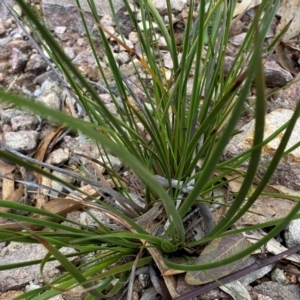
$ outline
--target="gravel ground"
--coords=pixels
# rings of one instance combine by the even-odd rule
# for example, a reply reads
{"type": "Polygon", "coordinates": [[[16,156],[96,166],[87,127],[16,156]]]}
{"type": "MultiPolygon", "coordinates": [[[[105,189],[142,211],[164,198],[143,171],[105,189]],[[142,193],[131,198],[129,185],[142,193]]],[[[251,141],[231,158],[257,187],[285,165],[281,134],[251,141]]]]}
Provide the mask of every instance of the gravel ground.
{"type": "MultiPolygon", "coordinates": [[[[68,105],[70,96],[57,79],[56,75],[32,44],[28,37],[5,9],[4,4],[0,2],[0,86],[32,97],[51,108],[58,110],[70,111],[84,118],[78,105],[68,105]]],[[[117,113],[108,93],[101,87],[102,81],[91,52],[87,47],[87,41],[75,9],[59,1],[49,0],[41,2],[36,0],[35,4],[38,9],[42,9],[46,23],[62,46],[64,50],[82,72],[93,84],[110,110],[117,113]]],[[[55,125],[43,117],[0,103],[1,136],[9,147],[26,155],[31,155],[44,139],[48,137],[57,129],[55,125]]],[[[288,261],[284,261],[279,265],[273,266],[272,271],[268,270],[254,279],[255,284],[248,283],[247,289],[252,299],[300,299],[300,291],[298,284],[299,269],[288,261]]],[[[0,300],[13,299],[27,289],[35,287],[42,283],[37,267],[27,267],[20,269],[0,272],[0,300]]],[[[85,154],[88,147],[91,157],[99,158],[99,151],[89,140],[85,143],[65,131],[61,139],[46,157],[46,163],[58,166],[74,163],[73,153],[85,154]]],[[[278,119],[278,124],[292,113],[298,101],[300,83],[297,83],[267,100],[268,110],[271,125],[278,119]]],[[[38,259],[45,254],[40,245],[22,245],[18,243],[0,243],[0,265],[26,260],[38,259]]],[[[225,69],[229,70],[234,57],[245,37],[249,23],[255,10],[251,9],[232,27],[230,43],[226,52],[226,62],[225,69]]],[[[269,91],[284,86],[299,75],[292,74],[281,67],[275,57],[265,63],[265,75],[269,91]]],[[[134,283],[133,299],[137,300],[160,299],[150,280],[149,269],[141,269],[134,283]]],[[[140,53],[139,40],[121,1],[116,1],[118,8],[117,14],[122,32],[126,38],[125,42],[128,47],[140,53]]],[[[300,189],[298,166],[289,163],[288,158],[273,179],[274,184],[281,185],[295,190],[300,189]]],[[[128,53],[118,45],[112,43],[116,59],[123,73],[134,83],[138,81],[128,53]]],[[[184,29],[182,18],[185,8],[184,4],[188,1],[181,0],[172,2],[175,8],[174,19],[178,20],[173,27],[180,43],[184,29]]],[[[110,14],[106,9],[107,1],[97,1],[101,10],[101,25],[112,33],[116,34],[116,27],[110,14]]],[[[115,170],[121,175],[125,182],[137,181],[135,187],[140,184],[118,159],[111,156],[115,170]]],[[[252,130],[253,111],[249,109],[242,117],[238,126],[247,134],[252,130]]],[[[68,218],[90,226],[94,222],[85,212],[74,211],[69,214],[68,218]]],[[[228,294],[218,288],[197,299],[233,299],[228,294]]],[[[81,299],[85,293],[84,289],[78,288],[51,299],[81,299]]],[[[177,290],[180,295],[195,289],[184,282],[184,276],[179,275],[177,283],[177,290]]],[[[243,146],[236,147],[239,143],[234,139],[224,155],[227,159],[243,150],[243,146]]],[[[49,264],[46,275],[49,280],[58,276],[61,272],[57,264],[49,264]]],[[[153,1],[164,20],[167,22],[165,1],[153,1]]],[[[285,242],[290,246],[298,243],[292,239],[297,235],[290,227],[285,235],[291,238],[285,242]]],[[[162,51],[165,67],[170,70],[172,66],[168,51],[162,51]]],[[[52,184],[52,197],[58,197],[63,190],[62,186],[52,184]]],[[[0,172],[12,172],[14,167],[3,161],[0,165],[0,172]]],[[[23,170],[21,179],[32,180],[32,173],[23,170]]],[[[277,20],[276,18],[268,36],[270,40],[274,37],[277,20]]],[[[105,56],[99,43],[97,50],[99,57],[105,61],[105,56]]],[[[144,94],[132,83],[132,87],[142,99],[144,94]]],[[[90,209],[100,219],[106,217],[98,211],[90,209]]],[[[160,47],[166,46],[163,37],[158,37],[160,47]]],[[[92,168],[86,159],[81,158],[81,162],[88,168],[92,168]]],[[[300,127],[296,127],[295,136],[296,141],[300,135],[300,127]]],[[[141,194],[137,196],[137,205],[143,205],[141,194]]],[[[73,179],[64,174],[63,178],[71,183],[73,179]]],[[[294,153],[295,160],[300,161],[300,153],[294,153]]],[[[35,201],[27,195],[28,205],[35,201]]],[[[255,93],[255,88],[249,97],[249,104],[255,93]]],[[[247,137],[239,136],[240,141],[246,141],[247,137]]],[[[137,10],[137,21],[141,17],[137,10]]],[[[111,76],[108,68],[106,75],[111,76]]],[[[110,87],[114,88],[113,80],[110,87]]],[[[92,30],[94,24],[89,24],[92,30]]],[[[113,189],[113,182],[109,183],[113,189]]],[[[141,68],[140,75],[144,74],[141,68]]],[[[38,202],[41,207],[42,202],[38,202]]]]}

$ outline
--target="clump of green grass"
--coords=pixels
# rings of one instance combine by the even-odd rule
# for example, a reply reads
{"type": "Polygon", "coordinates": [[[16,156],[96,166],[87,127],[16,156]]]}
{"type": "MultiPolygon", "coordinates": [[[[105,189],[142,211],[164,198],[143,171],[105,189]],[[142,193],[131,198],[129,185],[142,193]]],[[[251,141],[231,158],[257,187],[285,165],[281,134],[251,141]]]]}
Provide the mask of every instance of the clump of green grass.
{"type": "MultiPolygon", "coordinates": [[[[111,297],[123,289],[132,269],[149,264],[153,260],[159,265],[155,253],[166,254],[159,267],[167,266],[184,271],[206,270],[245,257],[280,232],[299,210],[300,203],[296,205],[286,219],[274,222],[272,230],[261,240],[241,252],[221,261],[198,265],[183,265],[170,262],[167,256],[188,247],[195,248],[219,237],[236,233],[231,227],[250,207],[262,193],[284,152],[285,147],[299,113],[299,106],[289,124],[286,124],[284,137],[260,184],[252,192],[252,184],[259,165],[261,149],[267,143],[263,139],[265,96],[262,56],[264,39],[280,1],[264,1],[260,6],[243,43],[228,74],[224,77],[224,60],[235,1],[201,1],[197,5],[191,0],[181,46],[176,45],[176,34],[171,25],[166,25],[150,1],[138,1],[143,23],[150,22],[149,30],[141,31],[128,1],[123,1],[140,40],[142,55],[137,55],[134,51],[127,48],[138,69],[141,64],[147,74],[146,80],[137,75],[146,100],[141,101],[131,88],[119,68],[100,22],[93,1],[89,1],[94,21],[98,26],[101,42],[117,89],[112,91],[110,83],[96,53],[93,37],[86,27],[87,16],[79,9],[89,42],[103,78],[103,83],[115,104],[118,115],[112,115],[93,87],[72,63],[37,16],[23,2],[19,2],[36,37],[48,51],[53,63],[64,76],[71,90],[75,94],[88,117],[89,121],[74,118],[61,112],[53,111],[22,97],[0,90],[0,97],[5,101],[28,108],[40,114],[47,115],[76,132],[95,141],[104,156],[110,153],[119,157],[143,184],[146,210],[135,205],[126,189],[113,192],[127,212],[95,198],[93,203],[78,199],[83,206],[99,209],[124,226],[115,231],[98,221],[98,228],[75,228],[55,222],[64,218],[40,209],[0,200],[1,206],[37,214],[44,219],[14,215],[10,213],[0,213],[1,217],[9,218],[30,224],[38,224],[53,228],[57,232],[34,232],[30,230],[19,232],[0,229],[1,241],[41,242],[50,252],[41,262],[41,273],[46,262],[54,258],[60,261],[66,270],[65,274],[41,288],[21,295],[18,299],[47,299],[79,284],[87,290],[86,300],[104,296],[103,292],[115,278],[119,280],[105,297],[111,297]],[[256,84],[255,129],[253,148],[228,161],[221,161],[221,157],[233,133],[239,117],[243,112],[251,84],[256,84]],[[214,200],[210,193],[217,187],[227,186],[226,175],[231,173],[244,177],[243,184],[221,221],[214,225],[208,203],[214,200]],[[195,204],[200,204],[200,209],[208,224],[205,237],[194,242],[187,242],[185,228],[182,220],[195,204]],[[75,248],[79,257],[91,252],[97,252],[97,256],[76,268],[58,251],[61,246],[70,246],[75,248]],[[170,78],[164,71],[162,53],[157,47],[155,23],[164,38],[173,63],[170,78]],[[155,234],[154,227],[158,225],[152,214],[156,212],[160,214],[163,224],[161,234],[155,234]],[[239,166],[249,159],[248,170],[242,173],[238,171],[239,166]],[[188,92],[187,85],[192,77],[192,91],[188,92]],[[198,12],[198,19],[193,19],[194,11],[198,12]],[[242,65],[246,67],[246,71],[240,72],[242,65]],[[128,257],[127,262],[121,258],[128,257]]],[[[0,150],[0,156],[53,179],[53,175],[42,170],[35,164],[0,150]]],[[[80,177],[82,181],[99,187],[99,183],[80,177]]],[[[271,224],[260,224],[244,230],[266,227],[271,224]]],[[[168,20],[172,23],[172,14],[169,0],[168,20]]],[[[122,45],[122,34],[118,38],[111,36],[118,44],[122,45]]],[[[112,7],[117,29],[119,23],[112,7]]],[[[0,270],[13,267],[1,265],[0,270]]],[[[79,189],[64,182],[72,189],[79,189]]],[[[109,162],[106,168],[111,169],[109,162]]],[[[272,45],[265,51],[270,51],[272,45]]]]}

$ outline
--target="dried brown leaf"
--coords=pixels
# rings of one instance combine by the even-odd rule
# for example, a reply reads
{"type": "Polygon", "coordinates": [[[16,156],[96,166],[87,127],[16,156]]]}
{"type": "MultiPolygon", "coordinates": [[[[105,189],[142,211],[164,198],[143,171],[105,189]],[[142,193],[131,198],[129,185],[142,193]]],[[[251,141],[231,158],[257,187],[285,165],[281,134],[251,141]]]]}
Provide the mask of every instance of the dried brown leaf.
{"type": "MultiPolygon", "coordinates": [[[[60,127],[50,132],[46,135],[46,136],[40,143],[33,157],[38,160],[42,162],[44,161],[44,158],[50,144],[53,142],[60,136],[64,129],[64,127],[60,127]]],[[[35,175],[39,182],[41,182],[42,179],[42,175],[35,173],[35,175]]]]}
{"type": "Polygon", "coordinates": [[[289,25],[286,31],[280,40],[283,41],[276,46],[276,53],[279,61],[282,66],[293,74],[297,74],[299,71],[299,66],[293,58],[296,52],[299,56],[299,49],[292,49],[290,43],[292,43],[291,39],[296,38],[294,37],[299,37],[300,31],[300,13],[299,15],[300,7],[300,0],[286,0],[281,3],[280,11],[282,16],[279,24],[276,29],[276,35],[279,35],[284,29],[288,25],[289,25]]]}
{"type": "MultiPolygon", "coordinates": [[[[260,196],[250,208],[235,224],[244,226],[247,225],[254,225],[286,217],[286,216],[291,210],[294,206],[295,202],[291,200],[282,198],[268,197],[264,197],[260,196]]],[[[299,191],[295,191],[282,186],[276,185],[267,185],[264,190],[264,192],[269,193],[277,193],[289,195],[294,196],[300,196],[299,191]]],[[[240,189],[243,182],[243,178],[234,178],[237,176],[232,176],[228,175],[226,177],[231,192],[235,193],[239,192],[240,189]]],[[[219,208],[214,211],[214,218],[218,220],[224,215],[224,211],[220,208],[219,208]]],[[[255,184],[252,188],[255,189],[255,184]]]]}
{"type": "MultiPolygon", "coordinates": [[[[261,249],[257,249],[255,253],[259,253],[267,251],[268,252],[274,254],[272,255],[277,255],[289,249],[286,248],[273,238],[267,242],[261,249]]],[[[251,243],[253,244],[264,237],[265,236],[257,231],[252,231],[250,232],[243,232],[244,237],[251,243]]],[[[298,254],[291,254],[293,255],[285,256],[285,259],[298,263],[300,263],[300,255],[298,254]]],[[[241,226],[237,226],[238,229],[243,227],[241,226]]]]}
{"type": "Polygon", "coordinates": [[[2,197],[4,200],[8,200],[8,197],[13,193],[15,189],[14,187],[13,174],[11,173],[6,175],[9,178],[3,178],[2,193],[2,197]]]}
{"type": "MultiPolygon", "coordinates": [[[[148,248],[148,250],[156,264],[161,273],[162,274],[168,271],[169,269],[165,264],[161,252],[157,249],[151,247],[151,245],[143,240],[141,240],[146,246],[150,246],[148,248]]],[[[175,298],[179,296],[178,292],[176,290],[176,282],[174,276],[164,276],[163,278],[167,288],[172,298],[175,298]]]]}
{"type": "Polygon", "coordinates": [[[167,300],[171,300],[172,298],[166,286],[166,284],[161,276],[154,266],[155,265],[150,265],[149,268],[149,272],[151,281],[155,289],[163,298],[167,300]]]}
{"type": "Polygon", "coordinates": [[[160,275],[164,276],[168,276],[180,274],[185,273],[185,271],[172,269],[170,269],[166,271],[162,274],[160,275]]]}
{"type": "Polygon", "coordinates": [[[228,179],[228,184],[229,188],[232,193],[236,193],[239,192],[241,186],[243,182],[243,178],[241,177],[235,178],[238,176],[228,176],[230,175],[226,176],[227,181],[228,179]]]}
{"type": "MultiPolygon", "coordinates": [[[[35,198],[37,208],[41,208],[48,200],[48,196],[45,195],[50,191],[48,189],[44,188],[40,188],[35,198]]],[[[41,175],[40,180],[40,182],[42,185],[51,187],[53,185],[51,184],[52,180],[51,179],[41,175]]],[[[45,168],[44,169],[44,170],[50,172],[50,170],[45,168]]]]}
{"type": "Polygon", "coordinates": [[[0,160],[0,173],[6,175],[12,172],[16,169],[17,166],[15,165],[10,164],[5,162],[2,160],[0,160]]]}
{"type": "Polygon", "coordinates": [[[63,216],[67,215],[66,214],[83,207],[83,204],[78,202],[73,201],[75,200],[64,198],[55,198],[48,202],[43,205],[42,208],[43,209],[49,212],[63,216]]]}
{"type": "Polygon", "coordinates": [[[188,17],[189,12],[188,12],[187,8],[184,8],[182,11],[181,16],[185,25],[187,25],[188,17]]]}
{"type": "MultiPolygon", "coordinates": [[[[82,192],[83,197],[84,195],[85,200],[89,200],[89,196],[88,198],[87,195],[92,197],[98,194],[100,192],[98,191],[92,186],[88,184],[89,185],[85,185],[79,188],[78,192],[82,192]]],[[[72,194],[70,194],[65,198],[68,199],[73,199],[76,197],[72,194]]]]}
{"type": "MultiPolygon", "coordinates": [[[[79,202],[75,202],[75,201],[71,199],[57,198],[58,199],[54,199],[52,203],[50,202],[44,205],[43,209],[55,214],[62,216],[64,216],[68,213],[74,210],[76,210],[83,206],[84,206],[84,204],[79,202]]],[[[13,222],[8,223],[0,224],[0,229],[3,229],[16,231],[20,231],[24,229],[24,227],[28,228],[32,230],[39,230],[43,228],[45,226],[30,223],[28,222],[21,222],[17,223],[13,222]]],[[[34,215],[37,219],[48,221],[56,221],[56,219],[51,217],[46,216],[34,215]]]]}
{"type": "Polygon", "coordinates": [[[41,141],[34,155],[34,158],[42,162],[50,144],[58,138],[63,131],[64,129],[64,127],[60,127],[48,133],[45,138],[41,141]]]}
{"type": "Polygon", "coordinates": [[[242,1],[237,3],[235,8],[233,16],[236,16],[242,13],[243,13],[248,10],[261,4],[262,0],[244,0],[242,1]]]}
{"type": "MultiPolygon", "coordinates": [[[[23,195],[24,190],[24,186],[21,184],[19,184],[18,188],[15,189],[14,182],[15,181],[5,178],[3,178],[3,188],[2,195],[3,199],[12,202],[19,202],[23,195]]],[[[9,208],[4,207],[0,207],[0,212],[5,212],[9,211],[9,208]]],[[[13,179],[13,174],[8,174],[8,177],[12,179],[13,179]]]]}
{"type": "Polygon", "coordinates": [[[299,70],[299,67],[297,63],[293,58],[292,60],[293,52],[289,49],[291,48],[287,47],[284,43],[279,43],[276,47],[276,54],[279,62],[282,67],[287,70],[291,73],[293,74],[297,74],[299,70]]]}
{"type": "Polygon", "coordinates": [[[235,224],[238,225],[254,225],[286,217],[286,216],[293,208],[295,204],[294,201],[281,198],[263,197],[259,197],[255,202],[250,208],[248,212],[243,215],[235,224]]]}
{"type": "Polygon", "coordinates": [[[271,185],[269,186],[273,188],[274,190],[275,188],[275,191],[280,193],[283,194],[287,195],[300,197],[300,191],[295,190],[291,189],[288,188],[281,185],[271,185]]]}
{"type": "MultiPolygon", "coordinates": [[[[179,257],[169,257],[168,260],[169,260],[173,263],[180,264],[195,264],[195,262],[197,258],[195,257],[177,256],[179,257]]],[[[186,273],[186,271],[173,269],[170,269],[161,274],[163,276],[177,275],[178,274],[186,273]]]]}
{"type": "MultiPolygon", "coordinates": [[[[249,242],[240,234],[235,235],[213,240],[202,252],[196,262],[197,265],[200,265],[219,261],[229,257],[240,252],[248,247],[249,247],[249,242]]],[[[192,285],[199,285],[207,283],[232,273],[238,269],[241,263],[245,261],[248,257],[244,257],[244,258],[223,266],[204,271],[190,271],[186,273],[185,279],[186,283],[192,285]]]]}
{"type": "Polygon", "coordinates": [[[282,1],[280,9],[281,13],[281,19],[279,24],[276,29],[276,35],[278,35],[288,23],[292,20],[292,21],[286,33],[283,35],[282,40],[283,42],[287,42],[294,37],[296,37],[300,32],[300,13],[299,15],[300,7],[300,0],[284,0],[286,1],[282,1]]]}

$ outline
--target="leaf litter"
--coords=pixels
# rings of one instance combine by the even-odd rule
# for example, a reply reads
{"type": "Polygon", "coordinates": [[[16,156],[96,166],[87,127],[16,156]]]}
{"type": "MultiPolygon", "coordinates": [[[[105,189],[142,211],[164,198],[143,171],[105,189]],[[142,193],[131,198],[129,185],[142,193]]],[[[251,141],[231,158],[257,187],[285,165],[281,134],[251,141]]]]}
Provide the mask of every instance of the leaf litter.
{"type": "MultiPolygon", "coordinates": [[[[236,234],[231,236],[215,239],[204,248],[199,257],[194,263],[198,265],[219,261],[232,256],[246,249],[250,245],[244,237],[240,234],[236,234]]],[[[199,285],[207,283],[225,276],[232,273],[238,269],[241,263],[245,261],[248,257],[244,257],[244,258],[228,264],[219,267],[204,271],[188,271],[185,277],[186,282],[191,285],[199,285]]]]}

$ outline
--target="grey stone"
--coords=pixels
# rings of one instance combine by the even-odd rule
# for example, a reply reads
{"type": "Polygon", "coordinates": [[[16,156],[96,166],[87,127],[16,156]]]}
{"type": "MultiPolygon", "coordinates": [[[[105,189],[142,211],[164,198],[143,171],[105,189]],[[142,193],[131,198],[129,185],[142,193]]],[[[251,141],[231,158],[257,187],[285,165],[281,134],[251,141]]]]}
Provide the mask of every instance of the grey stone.
{"type": "Polygon", "coordinates": [[[299,72],[294,79],[295,81],[299,81],[292,84],[287,88],[281,90],[273,96],[273,99],[269,105],[270,106],[270,110],[272,111],[278,108],[281,108],[294,110],[299,102],[300,100],[300,80],[299,82],[300,77],[300,73],[299,72]]]}
{"type": "MultiPolygon", "coordinates": [[[[57,0],[42,0],[42,8],[45,21],[48,27],[53,30],[56,26],[66,26],[72,30],[80,33],[84,33],[84,28],[78,13],[78,9],[75,0],[63,0],[65,1],[57,0]]],[[[99,16],[103,16],[107,14],[111,14],[111,11],[109,1],[105,0],[94,0],[97,11],[99,16]]],[[[124,5],[122,0],[112,0],[116,12],[124,5]]],[[[88,1],[80,0],[80,4],[82,9],[86,12],[90,12],[88,1]]],[[[87,19],[87,24],[90,31],[93,26],[93,22],[87,19]]]]}
{"type": "Polygon", "coordinates": [[[12,129],[13,131],[28,130],[34,130],[37,126],[39,123],[39,121],[37,117],[35,116],[30,116],[27,115],[23,116],[17,116],[12,118],[11,121],[12,129]]]}
{"type": "Polygon", "coordinates": [[[285,231],[284,235],[286,244],[288,248],[291,248],[295,246],[300,244],[300,219],[294,219],[296,220],[292,220],[286,228],[285,231]]]}
{"type": "Polygon", "coordinates": [[[278,64],[274,61],[266,61],[264,65],[264,70],[265,80],[267,85],[273,87],[283,87],[293,79],[292,75],[286,70],[284,69],[278,64]]]}
{"type": "Polygon", "coordinates": [[[111,167],[117,172],[121,169],[122,165],[122,163],[119,158],[116,157],[111,155],[106,156],[101,156],[97,159],[101,162],[110,167],[111,167]]]}
{"type": "Polygon", "coordinates": [[[147,205],[145,199],[144,200],[143,195],[139,194],[138,195],[135,191],[135,193],[129,193],[130,197],[134,203],[145,209],[147,205]]]}
{"type": "Polygon", "coordinates": [[[169,51],[168,51],[163,54],[163,58],[164,66],[169,69],[172,69],[173,67],[173,61],[171,55],[169,51]]]}
{"type": "Polygon", "coordinates": [[[5,37],[4,37],[0,39],[0,47],[4,47],[13,39],[9,36],[5,37]]]}
{"type": "Polygon", "coordinates": [[[120,63],[122,65],[127,63],[127,61],[128,63],[130,59],[130,55],[126,52],[124,51],[117,54],[117,59],[120,63]]]}
{"type": "Polygon", "coordinates": [[[158,45],[162,47],[166,47],[167,45],[167,43],[164,37],[162,36],[161,35],[158,39],[158,45]]]}
{"type": "Polygon", "coordinates": [[[12,300],[24,293],[23,290],[17,290],[19,291],[13,290],[11,291],[9,291],[5,293],[0,293],[0,300],[12,300]]]}
{"type": "MultiPolygon", "coordinates": [[[[273,61],[266,61],[264,65],[264,72],[266,84],[271,87],[282,87],[288,84],[293,78],[291,74],[280,66],[280,65],[273,61]]],[[[224,76],[228,76],[230,69],[231,68],[235,58],[231,56],[225,56],[224,63],[224,76]]]]}
{"type": "MultiPolygon", "coordinates": [[[[270,265],[268,265],[250,273],[238,279],[244,286],[246,286],[260,278],[261,278],[267,274],[272,270],[273,266],[272,264],[270,265]]],[[[252,254],[246,261],[246,262],[241,265],[241,269],[240,267],[239,270],[249,266],[255,263],[257,260],[256,256],[252,256],[252,254]]]]}
{"type": "Polygon", "coordinates": [[[42,85],[46,80],[53,81],[57,80],[57,77],[53,71],[48,71],[44,73],[41,73],[43,74],[37,76],[34,81],[35,85],[36,84],[42,85]]]}
{"type": "MultiPolygon", "coordinates": [[[[40,280],[40,268],[39,264],[18,268],[11,269],[3,271],[0,271],[0,292],[4,293],[8,291],[8,290],[17,289],[24,287],[32,281],[39,282],[40,280]]],[[[1,260],[2,265],[29,261],[33,260],[42,259],[48,252],[44,246],[40,244],[28,244],[12,242],[6,247],[2,250],[0,254],[1,260]]],[[[56,261],[46,263],[43,272],[44,278],[48,281],[57,277],[60,273],[57,267],[61,264],[56,261]]],[[[75,253],[75,249],[69,248],[64,247],[59,250],[64,254],[75,253]]]]}
{"type": "Polygon", "coordinates": [[[7,62],[9,59],[11,55],[11,49],[8,48],[7,45],[2,46],[4,47],[0,47],[0,62],[2,61],[7,62]]]}
{"type": "Polygon", "coordinates": [[[289,285],[285,286],[275,282],[269,281],[261,284],[257,286],[253,287],[253,289],[255,292],[263,295],[268,296],[273,300],[286,300],[291,299],[296,300],[300,300],[300,290],[299,286],[293,285],[289,285]]]}
{"type": "MultiPolygon", "coordinates": [[[[76,137],[76,138],[69,136],[65,136],[63,140],[62,147],[66,147],[70,148],[75,155],[78,154],[87,154],[87,151],[89,151],[89,156],[90,154],[92,158],[95,158],[99,157],[99,148],[95,142],[89,139],[83,139],[80,137],[76,137]],[[84,150],[87,149],[89,150],[84,150]]],[[[85,166],[90,163],[90,159],[85,158],[83,157],[79,157],[81,163],[85,166]]]]}
{"type": "Polygon", "coordinates": [[[61,35],[65,33],[67,29],[67,27],[65,26],[57,26],[54,30],[55,33],[59,35],[61,35]]]}
{"type": "Polygon", "coordinates": [[[28,60],[27,55],[23,54],[21,51],[16,48],[13,48],[12,50],[11,63],[11,72],[14,74],[16,74],[22,71],[23,71],[24,67],[25,67],[28,60]]]}
{"type": "Polygon", "coordinates": [[[150,22],[146,20],[145,22],[140,21],[138,24],[139,28],[141,29],[139,30],[146,31],[150,30],[150,28],[158,28],[158,25],[156,23],[152,22],[150,24],[150,22]]]}
{"type": "Polygon", "coordinates": [[[99,210],[95,209],[87,209],[87,212],[82,212],[80,215],[79,223],[84,225],[91,226],[99,226],[99,222],[102,224],[106,225],[109,224],[109,220],[108,217],[104,213],[99,210]]]}
{"type": "Polygon", "coordinates": [[[27,153],[36,149],[39,135],[39,133],[35,131],[19,131],[17,132],[5,132],[3,133],[5,141],[6,141],[6,145],[15,150],[23,153],[27,153]]]}
{"type": "Polygon", "coordinates": [[[26,66],[25,72],[32,72],[36,74],[36,75],[41,73],[42,72],[46,70],[47,66],[47,64],[45,60],[38,54],[33,54],[30,58],[26,66]]]}
{"type": "Polygon", "coordinates": [[[8,42],[7,46],[11,49],[15,48],[21,51],[22,53],[27,54],[32,50],[32,48],[30,42],[26,40],[12,40],[8,42]]]}
{"type": "Polygon", "coordinates": [[[4,22],[0,20],[0,36],[5,35],[6,31],[6,28],[4,22]]]}
{"type": "Polygon", "coordinates": [[[149,287],[151,288],[146,289],[141,298],[139,299],[142,300],[160,300],[161,298],[161,297],[157,292],[154,287],[149,287]]]}
{"type": "Polygon", "coordinates": [[[248,33],[243,32],[245,33],[241,33],[230,38],[229,41],[231,43],[236,46],[240,46],[242,45],[247,34],[248,33]]]}
{"type": "Polygon", "coordinates": [[[272,271],[271,276],[271,278],[273,282],[276,282],[282,285],[288,285],[289,281],[285,274],[284,275],[284,271],[278,268],[276,268],[272,271]]]}
{"type": "MultiPolygon", "coordinates": [[[[186,283],[184,278],[186,274],[181,274],[177,275],[177,282],[176,291],[181,295],[185,295],[185,294],[193,291],[198,289],[199,287],[200,286],[195,286],[189,285],[186,283]]],[[[231,297],[220,289],[216,288],[209,291],[201,295],[201,300],[209,300],[222,299],[227,300],[231,299],[231,297]]],[[[192,298],[194,300],[198,298],[192,298]]]]}
{"type": "Polygon", "coordinates": [[[150,280],[150,276],[147,274],[140,274],[138,277],[139,283],[143,286],[141,287],[145,288],[149,286],[151,281],[150,280]]]}
{"type": "Polygon", "coordinates": [[[133,31],[135,31],[134,26],[127,12],[126,7],[121,7],[117,12],[116,17],[117,17],[121,32],[125,37],[128,37],[129,33],[133,31]]]}
{"type": "Polygon", "coordinates": [[[60,110],[61,104],[61,95],[63,91],[63,89],[59,83],[55,81],[47,80],[42,84],[41,89],[35,92],[35,96],[37,96],[36,101],[41,103],[45,105],[45,106],[54,110],[60,110]]]}
{"type": "Polygon", "coordinates": [[[65,47],[64,50],[65,53],[72,61],[75,57],[75,53],[74,48],[70,47],[65,47]]]}
{"type": "MultiPolygon", "coordinates": [[[[9,12],[6,8],[3,2],[1,0],[0,5],[0,12],[1,12],[0,16],[0,20],[5,21],[7,21],[10,17],[11,19],[11,16],[9,12]]],[[[15,3],[15,1],[13,0],[7,0],[7,3],[11,6],[13,6],[15,3]]]]}
{"type": "Polygon", "coordinates": [[[238,280],[234,281],[233,281],[222,286],[219,288],[228,294],[235,300],[251,300],[251,298],[248,291],[247,290],[238,280]]]}
{"type": "Polygon", "coordinates": [[[39,98],[38,101],[40,102],[49,108],[53,109],[54,110],[60,110],[60,97],[54,92],[53,92],[39,98]]]}
{"type": "Polygon", "coordinates": [[[143,20],[142,13],[140,9],[139,9],[135,12],[135,16],[138,21],[142,21],[143,20]]]}
{"type": "Polygon", "coordinates": [[[103,27],[106,27],[115,26],[115,23],[111,15],[112,14],[107,14],[105,15],[101,18],[100,23],[103,27]]]}
{"type": "MultiPolygon", "coordinates": [[[[151,0],[152,4],[153,4],[160,14],[164,15],[167,14],[168,10],[167,1],[165,0],[151,0]]],[[[182,11],[182,10],[187,3],[187,0],[170,0],[171,8],[177,11],[182,11]]]]}
{"type": "MultiPolygon", "coordinates": [[[[115,27],[111,26],[109,26],[105,27],[107,26],[103,27],[104,29],[110,33],[109,35],[107,32],[104,32],[105,37],[108,39],[110,38],[110,34],[115,35],[115,27]]],[[[93,32],[95,32],[95,36],[98,36],[99,31],[98,30],[98,26],[96,26],[93,28],[93,32]]]]}
{"type": "Polygon", "coordinates": [[[245,30],[246,24],[241,21],[242,20],[238,20],[235,22],[235,26],[231,26],[230,31],[230,37],[232,37],[240,34],[245,30]]]}
{"type": "Polygon", "coordinates": [[[60,165],[65,163],[69,160],[70,156],[70,152],[68,148],[62,149],[62,147],[51,152],[48,156],[46,160],[46,163],[56,165],[60,165]]]}
{"type": "Polygon", "coordinates": [[[22,10],[19,4],[14,4],[12,7],[14,11],[17,15],[17,16],[21,17],[23,14],[22,10]]]}
{"type": "Polygon", "coordinates": [[[69,39],[70,34],[67,30],[67,27],[65,26],[58,26],[54,28],[54,32],[61,42],[62,41],[68,41],[69,39]]]}
{"type": "Polygon", "coordinates": [[[4,248],[6,247],[6,243],[4,242],[0,242],[0,253],[3,249],[4,248]]]}
{"type": "MultiPolygon", "coordinates": [[[[54,180],[52,180],[51,183],[51,187],[57,191],[50,190],[50,193],[52,197],[58,197],[60,193],[64,191],[64,187],[61,183],[54,180]]],[[[58,178],[63,180],[66,182],[71,184],[75,182],[75,178],[72,177],[57,171],[53,171],[53,173],[52,174],[58,178]]]]}
{"type": "Polygon", "coordinates": [[[225,77],[229,75],[229,72],[233,64],[235,58],[233,56],[229,55],[230,56],[226,55],[224,59],[224,75],[225,77]]]}
{"type": "Polygon", "coordinates": [[[10,123],[12,118],[19,116],[32,116],[32,114],[23,110],[21,110],[14,108],[10,108],[6,109],[0,110],[0,117],[3,123],[5,124],[10,123]]]}
{"type": "MultiPolygon", "coordinates": [[[[70,290],[66,292],[62,293],[62,300],[80,300],[85,299],[85,295],[88,293],[85,289],[80,286],[73,288],[70,290]]],[[[52,297],[51,300],[54,300],[52,297]]]]}
{"type": "Polygon", "coordinates": [[[21,27],[18,27],[16,28],[10,32],[10,36],[15,40],[19,40],[23,38],[23,31],[21,27]]]}
{"type": "Polygon", "coordinates": [[[133,31],[129,33],[128,38],[133,44],[135,44],[139,42],[139,40],[138,33],[133,31]]]}
{"type": "Polygon", "coordinates": [[[71,221],[72,222],[66,221],[65,221],[60,224],[73,228],[80,229],[80,225],[77,225],[78,222],[79,224],[79,220],[81,212],[77,210],[75,210],[67,214],[66,219],[71,221]],[[74,224],[75,223],[77,224],[74,224]]]}
{"type": "Polygon", "coordinates": [[[87,76],[92,80],[98,81],[100,77],[100,72],[96,61],[91,50],[87,49],[80,52],[73,60],[74,65],[78,67],[78,68],[82,73],[83,74],[87,76]]]}
{"type": "Polygon", "coordinates": [[[42,287],[42,285],[35,284],[35,283],[31,281],[27,286],[26,284],[25,291],[28,292],[42,287]]]}
{"type": "MultiPolygon", "coordinates": [[[[300,190],[300,148],[298,147],[291,152],[280,161],[269,183],[270,184],[282,185],[295,190],[300,190]]],[[[241,128],[242,133],[234,136],[229,143],[224,152],[223,159],[231,158],[251,148],[253,143],[254,131],[254,126],[255,120],[253,120],[241,128]]],[[[264,137],[265,139],[271,135],[275,131],[291,119],[293,111],[285,109],[278,109],[265,116],[265,126],[264,137]]],[[[267,163],[271,160],[281,141],[283,134],[283,132],[263,147],[261,157],[261,164],[267,163]]],[[[289,141],[286,150],[298,143],[300,134],[300,118],[296,123],[289,141]]],[[[262,177],[266,169],[267,168],[259,168],[257,172],[258,179],[262,177]]],[[[247,167],[247,162],[240,166],[243,169],[247,167]]]]}

